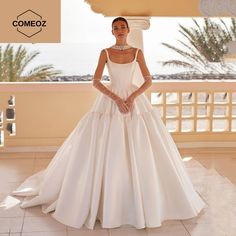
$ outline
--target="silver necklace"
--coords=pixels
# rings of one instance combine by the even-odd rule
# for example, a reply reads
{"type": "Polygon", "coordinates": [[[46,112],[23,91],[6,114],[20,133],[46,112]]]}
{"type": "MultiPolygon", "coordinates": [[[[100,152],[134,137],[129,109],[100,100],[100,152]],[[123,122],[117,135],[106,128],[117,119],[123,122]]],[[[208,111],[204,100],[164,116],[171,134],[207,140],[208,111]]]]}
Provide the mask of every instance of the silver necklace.
{"type": "Polygon", "coordinates": [[[125,50],[131,48],[131,46],[129,45],[113,45],[111,48],[118,50],[125,50]]]}

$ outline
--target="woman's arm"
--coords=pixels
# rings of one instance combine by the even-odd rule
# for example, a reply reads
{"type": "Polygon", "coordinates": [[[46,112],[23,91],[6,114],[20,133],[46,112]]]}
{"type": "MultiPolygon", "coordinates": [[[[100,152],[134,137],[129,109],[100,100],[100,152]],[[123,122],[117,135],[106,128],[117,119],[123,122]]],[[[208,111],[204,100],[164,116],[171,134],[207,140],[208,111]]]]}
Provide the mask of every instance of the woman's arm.
{"type": "Polygon", "coordinates": [[[142,50],[139,49],[137,57],[137,60],[139,64],[141,72],[145,81],[144,82],[139,88],[132,93],[129,97],[135,98],[141,94],[152,85],[152,76],[151,76],[146,64],[142,50]]]}
{"type": "Polygon", "coordinates": [[[93,79],[93,86],[106,95],[112,99],[117,105],[121,113],[127,113],[129,110],[128,106],[123,99],[111,91],[105,86],[101,83],[101,80],[103,72],[107,58],[105,50],[102,50],[100,54],[99,60],[98,63],[93,79]]]}
{"type": "Polygon", "coordinates": [[[113,100],[116,101],[122,98],[120,98],[120,97],[111,91],[105,86],[101,83],[101,80],[103,72],[107,58],[106,57],[106,53],[104,49],[103,49],[100,54],[100,55],[98,63],[93,79],[93,86],[103,93],[109,97],[113,100]]]}

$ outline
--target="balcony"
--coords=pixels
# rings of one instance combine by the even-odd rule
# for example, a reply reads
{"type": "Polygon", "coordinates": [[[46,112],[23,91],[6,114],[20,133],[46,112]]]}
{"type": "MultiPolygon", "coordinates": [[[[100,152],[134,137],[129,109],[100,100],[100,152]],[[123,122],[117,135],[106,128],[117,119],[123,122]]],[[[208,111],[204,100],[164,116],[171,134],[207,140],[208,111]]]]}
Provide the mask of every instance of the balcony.
{"type": "MultiPolygon", "coordinates": [[[[50,150],[55,151],[62,143],[85,113],[88,112],[99,92],[92,86],[91,82],[78,82],[42,83],[38,82],[30,83],[20,83],[1,83],[0,93],[0,130],[2,139],[1,144],[0,151],[15,150],[50,150]],[[14,110],[14,118],[7,119],[6,112],[10,108],[14,110]],[[11,96],[15,99],[13,104],[7,104],[11,96]],[[8,130],[10,124],[15,124],[11,126],[12,130],[8,130]]],[[[236,82],[227,80],[223,81],[171,81],[153,81],[153,86],[144,92],[148,98],[156,109],[158,109],[163,120],[178,146],[183,148],[208,147],[234,147],[236,138],[236,82]]]]}

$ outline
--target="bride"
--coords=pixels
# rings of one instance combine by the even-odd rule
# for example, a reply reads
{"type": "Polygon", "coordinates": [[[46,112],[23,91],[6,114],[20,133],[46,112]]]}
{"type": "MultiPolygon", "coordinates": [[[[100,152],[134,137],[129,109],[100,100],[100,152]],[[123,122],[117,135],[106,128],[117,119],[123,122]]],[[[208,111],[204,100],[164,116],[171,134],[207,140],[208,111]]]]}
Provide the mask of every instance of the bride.
{"type": "Polygon", "coordinates": [[[94,229],[95,221],[99,220],[103,228],[112,228],[127,224],[131,225],[139,229],[147,227],[160,227],[164,220],[178,220],[196,217],[206,204],[194,189],[177,148],[171,136],[168,132],[157,111],[151,104],[143,92],[152,85],[152,79],[146,64],[142,50],[128,45],[126,40],[129,32],[129,26],[126,18],[118,17],[112,21],[112,33],[117,41],[114,45],[101,51],[98,63],[93,80],[93,84],[100,92],[90,111],[84,115],[53,157],[47,168],[27,178],[12,194],[25,197],[20,207],[24,208],[41,205],[43,213],[48,214],[60,222],[79,229],[84,225],[90,229],[94,229]],[[110,77],[110,83],[107,87],[102,84],[101,79],[105,64],[108,69],[110,77]],[[141,77],[144,83],[138,86],[141,77]]]}

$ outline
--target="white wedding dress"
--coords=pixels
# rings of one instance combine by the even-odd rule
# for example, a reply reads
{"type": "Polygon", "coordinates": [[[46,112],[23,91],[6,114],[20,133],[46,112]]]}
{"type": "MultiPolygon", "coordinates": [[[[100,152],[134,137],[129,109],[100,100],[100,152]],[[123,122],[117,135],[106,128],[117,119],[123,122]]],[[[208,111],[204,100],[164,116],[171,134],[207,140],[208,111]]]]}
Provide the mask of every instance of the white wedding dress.
{"type": "MultiPolygon", "coordinates": [[[[114,101],[101,92],[96,99],[90,111],[85,114],[58,150],[46,169],[39,172],[27,178],[11,195],[26,196],[21,204],[22,208],[42,205],[42,211],[49,214],[61,223],[80,229],[83,225],[90,229],[94,229],[96,219],[100,220],[102,228],[112,228],[127,224],[132,225],[138,229],[149,227],[160,227],[163,220],[178,219],[187,219],[196,216],[207,205],[194,189],[177,148],[171,136],[164,125],[158,112],[150,103],[144,93],[135,98],[132,112],[125,114],[121,113],[114,101]]],[[[116,63],[111,61],[106,50],[108,56],[107,65],[111,80],[109,86],[110,90],[125,99],[138,87],[132,83],[134,77],[134,71],[138,65],[136,61],[137,53],[133,62],[122,64],[116,63]]]]}

